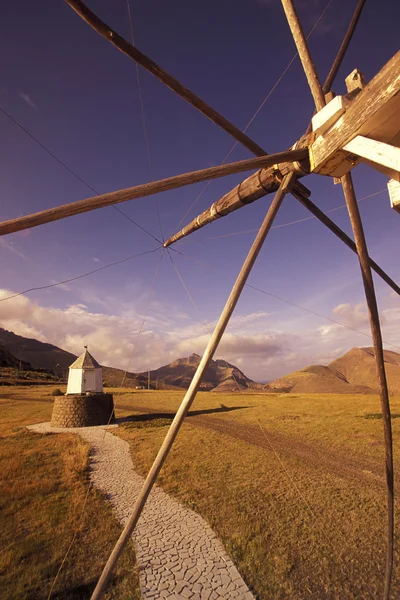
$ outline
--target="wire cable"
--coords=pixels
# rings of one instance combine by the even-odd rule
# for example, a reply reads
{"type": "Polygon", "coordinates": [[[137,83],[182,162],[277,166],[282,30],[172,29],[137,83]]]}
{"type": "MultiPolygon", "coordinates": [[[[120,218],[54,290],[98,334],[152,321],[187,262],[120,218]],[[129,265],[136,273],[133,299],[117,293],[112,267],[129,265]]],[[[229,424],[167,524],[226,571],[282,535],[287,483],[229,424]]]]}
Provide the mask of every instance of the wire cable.
{"type": "Polygon", "coordinates": [[[120,264],[122,264],[140,256],[153,253],[163,248],[161,246],[151,250],[147,251],[136,254],[117,261],[112,262],[90,271],[83,274],[50,284],[39,286],[33,287],[25,290],[0,299],[0,303],[1,302],[12,299],[19,296],[24,295],[30,292],[35,291],[56,287],[88,276],[98,272],[120,264]]]}
{"type": "MultiPolygon", "coordinates": [[[[256,417],[257,423],[263,435],[267,441],[278,462],[279,462],[288,482],[295,490],[298,496],[303,502],[310,514],[313,520],[312,523],[315,529],[315,524],[322,519],[316,515],[310,503],[301,490],[289,468],[282,459],[268,435],[266,429],[262,427],[260,420],[256,417]]],[[[169,255],[172,265],[188,297],[197,314],[207,333],[211,336],[211,332],[201,315],[200,311],[181,274],[176,264],[170,255],[169,255]]],[[[241,396],[245,398],[246,394],[243,391],[232,369],[231,376],[241,396]]],[[[322,536],[331,548],[332,552],[334,549],[334,545],[332,540],[326,531],[322,530],[322,536]]],[[[225,359],[219,359],[224,363],[226,368],[229,369],[230,367],[225,359]]],[[[328,512],[328,517],[327,521],[331,523],[331,512],[328,512]]],[[[350,576],[348,566],[344,563],[345,569],[350,576]]]]}
{"type": "Polygon", "coordinates": [[[163,248],[158,262],[156,268],[150,291],[147,302],[145,308],[144,315],[139,329],[135,339],[132,351],[129,358],[127,366],[124,372],[120,386],[122,388],[126,378],[133,357],[136,349],[137,343],[144,327],[151,301],[155,288],[156,283],[161,265],[165,250],[165,248],[163,248]]]}
{"type": "MultiPolygon", "coordinates": [[[[343,323],[300,305],[275,294],[264,290],[249,283],[246,283],[245,286],[250,288],[263,294],[274,298],[282,302],[325,320],[329,321],[335,324],[369,338],[372,339],[372,335],[354,328],[343,323]]],[[[222,273],[222,270],[210,265],[202,259],[197,259],[185,253],[179,252],[180,255],[204,267],[217,272],[222,273]]],[[[400,352],[400,347],[388,342],[384,342],[386,346],[390,346],[400,352]]]]}
{"type": "MultiPolygon", "coordinates": [[[[27,135],[51,157],[74,177],[85,186],[97,195],[101,194],[81,177],[67,165],[50,150],[36,137],[11,115],[4,108],[0,107],[0,112],[1,112],[27,135]]],[[[137,227],[151,237],[156,241],[161,244],[162,242],[146,229],[135,221],[118,207],[112,204],[112,208],[118,212],[137,227]]]]}
{"type": "MultiPolygon", "coordinates": [[[[183,245],[186,245],[200,243],[208,241],[231,237],[238,235],[241,235],[258,232],[258,229],[249,229],[236,232],[233,232],[216,236],[212,236],[198,240],[180,240],[176,243],[183,245]]],[[[271,226],[271,229],[277,229],[286,227],[294,225],[311,220],[317,219],[312,215],[297,220],[285,223],[271,226]]],[[[368,195],[357,200],[357,203],[383,193],[387,193],[387,189],[383,189],[368,195]]],[[[326,213],[330,213],[346,208],[346,203],[326,211],[326,213]]]]}
{"type": "MultiPolygon", "coordinates": [[[[150,149],[150,146],[146,118],[142,89],[140,77],[139,66],[135,61],[137,83],[140,102],[142,123],[149,169],[150,177],[150,181],[154,180],[153,173],[153,167],[150,149]]],[[[135,42],[134,35],[132,18],[130,0],[126,0],[127,9],[131,35],[132,45],[135,46],[135,42]]],[[[165,240],[162,227],[160,214],[158,197],[156,195],[155,200],[156,211],[161,237],[164,243],[165,240]]]]}
{"type": "MultiPolygon", "coordinates": [[[[264,106],[278,86],[298,56],[298,53],[296,52],[277,80],[251,118],[243,130],[243,133],[245,133],[258,115],[264,106]]],[[[177,225],[176,229],[178,229],[181,224],[197,203],[212,182],[210,179],[204,186],[189,208],[185,213],[177,225]]],[[[325,8],[308,34],[306,40],[310,37],[317,27],[334,0],[329,0],[325,8]]],[[[236,141],[231,148],[220,164],[224,164],[239,143],[236,141]]]]}

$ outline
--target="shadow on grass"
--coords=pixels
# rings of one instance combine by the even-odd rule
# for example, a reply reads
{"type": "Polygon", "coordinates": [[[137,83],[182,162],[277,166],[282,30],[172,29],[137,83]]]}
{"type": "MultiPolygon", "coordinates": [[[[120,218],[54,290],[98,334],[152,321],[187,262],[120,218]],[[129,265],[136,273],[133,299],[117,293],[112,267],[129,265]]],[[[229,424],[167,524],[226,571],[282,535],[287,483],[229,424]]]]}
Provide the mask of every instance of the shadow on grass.
{"type": "MultiPolygon", "coordinates": [[[[78,585],[60,590],[52,594],[52,600],[89,600],[93,593],[99,579],[92,579],[84,583],[78,585]]],[[[108,590],[110,592],[114,591],[115,586],[121,581],[121,576],[115,575],[110,582],[108,590]]],[[[34,600],[38,600],[43,597],[38,595],[37,597],[29,596],[34,600]]]]}
{"type": "MultiPolygon", "coordinates": [[[[164,426],[169,424],[175,416],[175,413],[171,412],[153,412],[144,414],[127,416],[115,419],[115,423],[122,424],[127,424],[132,423],[133,427],[136,423],[139,428],[141,423],[144,426],[164,426]]],[[[241,406],[227,407],[222,404],[219,408],[189,411],[187,417],[193,417],[202,415],[206,415],[224,413],[249,408],[251,406],[241,406]]]]}
{"type": "MultiPolygon", "coordinates": [[[[363,414],[363,418],[368,419],[382,419],[382,413],[368,413],[364,415],[363,414]]],[[[396,414],[391,414],[391,418],[393,419],[400,418],[400,414],[398,413],[394,413],[396,414]]]]}

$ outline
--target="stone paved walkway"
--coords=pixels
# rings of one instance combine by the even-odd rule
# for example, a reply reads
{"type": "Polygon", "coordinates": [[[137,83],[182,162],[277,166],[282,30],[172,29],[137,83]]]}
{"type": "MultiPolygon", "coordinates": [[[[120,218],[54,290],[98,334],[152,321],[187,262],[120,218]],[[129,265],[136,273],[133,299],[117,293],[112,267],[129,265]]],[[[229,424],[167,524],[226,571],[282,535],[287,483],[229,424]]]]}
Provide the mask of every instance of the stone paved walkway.
{"type": "MultiPolygon", "coordinates": [[[[164,599],[173,600],[211,600],[226,599],[255,600],[221,543],[206,522],[196,513],[182,506],[156,486],[151,493],[133,536],[138,564],[142,598],[152,600],[164,599]]],[[[71,431],[80,435],[91,444],[91,480],[105,495],[112,504],[119,520],[124,525],[127,520],[144,479],[134,471],[128,442],[104,430],[116,426],[67,429],[52,428],[48,422],[28,427],[39,433],[71,431]]]]}

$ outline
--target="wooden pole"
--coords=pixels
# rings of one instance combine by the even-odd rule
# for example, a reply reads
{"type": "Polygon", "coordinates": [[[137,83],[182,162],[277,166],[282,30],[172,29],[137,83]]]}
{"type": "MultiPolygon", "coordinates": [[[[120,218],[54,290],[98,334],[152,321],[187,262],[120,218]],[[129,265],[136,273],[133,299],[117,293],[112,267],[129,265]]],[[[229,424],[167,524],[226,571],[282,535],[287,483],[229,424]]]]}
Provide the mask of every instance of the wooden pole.
{"type": "Polygon", "coordinates": [[[354,13],[336,57],[322,88],[324,94],[328,93],[331,89],[334,80],[341,65],[351,40],[365,4],[366,0],[359,0],[354,13]]]}
{"type": "Polygon", "coordinates": [[[283,180],[275,197],[270,206],[259,231],[247,256],[230,294],[194,376],[154,462],[149,472],[137,499],[132,513],[106,564],[102,574],[90,600],[99,600],[103,595],[114,568],[123,549],[130,538],[144,507],[146,501],[183,422],[194,400],[201,383],[202,378],[216,350],[240,296],[244,286],[285,196],[293,184],[297,175],[292,171],[283,180]]]}
{"type": "MultiPolygon", "coordinates": [[[[367,0],[359,0],[354,13],[340,47],[327,77],[322,87],[322,90],[325,96],[330,91],[339,69],[341,65],[357,25],[366,1],[367,0]]],[[[312,128],[311,120],[305,134],[311,133],[312,128]]]]}
{"type": "Polygon", "coordinates": [[[361,271],[369,315],[380,393],[384,432],[387,491],[387,553],[385,577],[384,600],[389,600],[393,565],[394,521],[394,484],[392,432],[390,404],[384,362],[384,355],[378,308],[370,265],[368,251],[360,214],[355,195],[351,174],[349,173],[343,176],[341,180],[355,240],[361,271]]]}
{"type": "Polygon", "coordinates": [[[316,107],[319,112],[325,105],[325,99],[319,79],[309,51],[306,39],[299,20],[292,0],[281,0],[292,35],[302,64],[304,69],[311,92],[313,96],[316,107]]]}
{"type": "Polygon", "coordinates": [[[291,150],[266,156],[239,161],[182,174],[156,181],[100,195],[60,206],[0,223],[0,236],[38,226],[47,223],[76,215],[122,202],[147,196],[185,186],[210,179],[213,179],[262,167],[293,161],[303,160],[308,157],[308,150],[303,148],[296,150],[291,150]]]}
{"type": "MultiPolygon", "coordinates": [[[[306,208],[322,223],[329,229],[354,252],[357,254],[357,250],[356,245],[352,239],[341,229],[321,210],[308,198],[299,194],[293,187],[291,193],[305,208],[306,208]]],[[[371,267],[399,296],[400,294],[400,288],[390,277],[374,260],[369,257],[369,263],[371,267]]]]}
{"type": "MultiPolygon", "coordinates": [[[[215,202],[207,209],[188,224],[177,233],[172,236],[164,243],[164,247],[167,247],[206,225],[239,209],[261,198],[268,194],[276,191],[279,187],[282,176],[281,172],[275,166],[261,169],[250,176],[215,202]]],[[[297,180],[291,190],[295,191],[302,197],[309,196],[311,192],[303,185],[297,180]]],[[[286,168],[289,170],[295,170],[293,163],[286,168]]]]}
{"type": "Polygon", "coordinates": [[[65,0],[70,7],[90,26],[119,50],[137,63],[158,79],[183,99],[193,106],[212,121],[224,130],[256,156],[262,156],[267,154],[262,148],[210,106],[149,58],[132,45],[98,17],[80,0],[65,0]]]}

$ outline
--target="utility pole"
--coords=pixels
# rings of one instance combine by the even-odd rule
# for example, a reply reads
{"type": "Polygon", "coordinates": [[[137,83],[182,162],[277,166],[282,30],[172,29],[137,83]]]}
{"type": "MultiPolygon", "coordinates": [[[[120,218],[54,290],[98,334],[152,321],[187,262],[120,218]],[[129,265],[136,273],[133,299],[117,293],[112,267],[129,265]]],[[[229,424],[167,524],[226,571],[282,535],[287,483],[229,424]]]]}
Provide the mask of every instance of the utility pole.
{"type": "Polygon", "coordinates": [[[150,368],[148,371],[148,392],[150,389],[150,368]]]}

